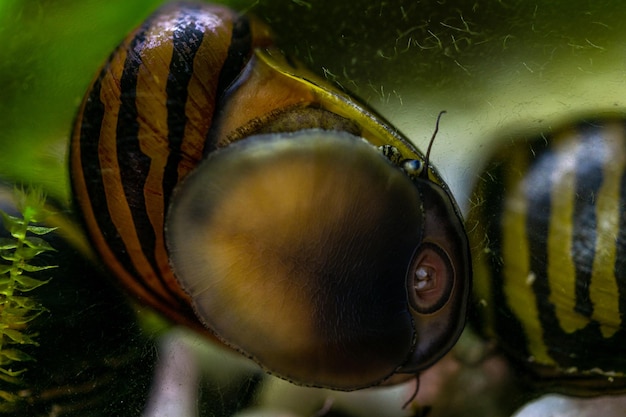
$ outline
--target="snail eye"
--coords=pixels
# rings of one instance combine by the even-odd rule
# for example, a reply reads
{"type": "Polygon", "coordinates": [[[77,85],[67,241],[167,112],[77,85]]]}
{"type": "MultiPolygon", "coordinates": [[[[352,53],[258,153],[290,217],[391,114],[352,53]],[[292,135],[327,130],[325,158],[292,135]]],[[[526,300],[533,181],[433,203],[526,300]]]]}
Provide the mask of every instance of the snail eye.
{"type": "Polygon", "coordinates": [[[417,177],[421,175],[425,168],[426,164],[419,160],[415,159],[409,159],[404,161],[403,161],[401,165],[403,170],[411,177],[417,177]]]}
{"type": "Polygon", "coordinates": [[[411,306],[417,313],[426,314],[431,314],[439,310],[446,304],[450,297],[452,291],[455,273],[449,255],[440,247],[435,244],[428,242],[419,246],[414,255],[407,277],[407,288],[411,306]]]}

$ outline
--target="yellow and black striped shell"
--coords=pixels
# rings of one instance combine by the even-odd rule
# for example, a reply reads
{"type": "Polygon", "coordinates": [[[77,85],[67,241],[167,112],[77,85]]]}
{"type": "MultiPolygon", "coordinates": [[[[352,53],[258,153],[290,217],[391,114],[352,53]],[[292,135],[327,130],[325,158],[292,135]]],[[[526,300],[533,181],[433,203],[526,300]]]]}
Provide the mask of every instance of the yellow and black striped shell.
{"type": "Polygon", "coordinates": [[[70,160],[75,199],[93,243],[101,258],[134,296],[173,318],[211,335],[255,360],[272,373],[302,384],[349,390],[379,384],[397,373],[413,374],[433,363],[453,346],[464,324],[471,272],[469,250],[460,214],[447,187],[419,151],[379,117],[331,85],[313,75],[272,47],[268,28],[257,21],[220,6],[178,2],[159,10],[120,45],[92,84],[79,111],[71,143],[70,160]]]}
{"type": "Polygon", "coordinates": [[[626,119],[608,117],[581,121],[555,130],[549,134],[505,144],[493,154],[474,191],[473,208],[469,214],[467,227],[472,247],[475,271],[474,295],[479,326],[485,334],[498,340],[503,349],[528,371],[536,384],[567,393],[586,395],[624,390],[626,367],[626,326],[624,322],[626,305],[626,119]]]}

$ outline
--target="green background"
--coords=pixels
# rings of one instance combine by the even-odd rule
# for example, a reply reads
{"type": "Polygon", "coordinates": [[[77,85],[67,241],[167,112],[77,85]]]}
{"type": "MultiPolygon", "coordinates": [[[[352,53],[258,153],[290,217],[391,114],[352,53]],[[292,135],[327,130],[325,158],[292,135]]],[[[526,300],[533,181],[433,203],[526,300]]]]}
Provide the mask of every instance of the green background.
{"type": "MultiPolygon", "coordinates": [[[[396,0],[374,1],[233,0],[230,4],[239,9],[252,12],[268,22],[276,33],[280,46],[318,71],[366,100],[424,150],[433,129],[437,112],[447,109],[433,153],[433,161],[449,181],[462,207],[468,206],[468,192],[479,164],[493,140],[508,140],[523,132],[544,130],[580,115],[622,111],[624,104],[626,49],[623,44],[626,9],[617,1],[416,1],[396,0]]],[[[120,40],[162,2],[155,0],[2,0],[0,10],[0,176],[45,186],[52,195],[65,199],[69,196],[65,158],[73,118],[81,99],[97,69],[120,40]]]]}

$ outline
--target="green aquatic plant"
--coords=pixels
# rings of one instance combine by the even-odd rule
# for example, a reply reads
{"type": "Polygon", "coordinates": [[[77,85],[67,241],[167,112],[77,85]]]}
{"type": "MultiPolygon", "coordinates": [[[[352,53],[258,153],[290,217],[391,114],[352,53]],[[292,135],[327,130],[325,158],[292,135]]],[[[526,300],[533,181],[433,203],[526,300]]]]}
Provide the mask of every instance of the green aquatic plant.
{"type": "Polygon", "coordinates": [[[8,410],[21,398],[14,387],[23,384],[22,374],[28,370],[23,362],[34,361],[33,356],[25,352],[24,346],[38,346],[37,334],[29,331],[29,324],[47,310],[38,302],[35,295],[32,291],[50,281],[30,276],[57,266],[42,264],[37,257],[44,252],[54,251],[53,247],[42,237],[56,229],[40,225],[49,214],[45,206],[45,196],[41,191],[16,189],[14,199],[19,216],[13,216],[0,209],[0,216],[6,231],[2,231],[0,239],[0,411],[8,410]]]}

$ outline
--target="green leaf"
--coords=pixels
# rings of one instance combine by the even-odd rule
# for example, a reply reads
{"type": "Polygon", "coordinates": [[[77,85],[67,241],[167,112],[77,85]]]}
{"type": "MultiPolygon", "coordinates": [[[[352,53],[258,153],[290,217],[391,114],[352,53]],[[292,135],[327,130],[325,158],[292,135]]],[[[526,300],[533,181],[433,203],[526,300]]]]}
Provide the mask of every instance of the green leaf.
{"type": "MultiPolygon", "coordinates": [[[[12,286],[6,285],[5,288],[0,288],[0,295],[3,295],[8,298],[8,297],[12,297],[14,290],[14,289],[12,286]]],[[[4,300],[3,298],[2,303],[5,303],[9,301],[8,299],[4,300]]]]}
{"type": "Polygon", "coordinates": [[[0,256],[1,258],[11,262],[16,262],[21,260],[21,257],[16,255],[12,252],[2,251],[0,251],[0,256]]]}
{"type": "Polygon", "coordinates": [[[59,266],[57,265],[52,265],[38,266],[32,265],[25,264],[21,265],[21,269],[28,272],[36,272],[51,269],[56,268],[59,266]]]}
{"type": "Polygon", "coordinates": [[[24,243],[31,248],[42,249],[40,250],[47,251],[55,251],[55,249],[45,240],[41,238],[37,237],[28,237],[24,239],[24,243]]]}
{"type": "Polygon", "coordinates": [[[3,275],[7,273],[13,269],[15,267],[11,264],[0,264],[0,275],[3,275]]]}
{"type": "Polygon", "coordinates": [[[22,369],[15,371],[1,367],[0,368],[0,377],[1,379],[3,375],[6,376],[13,377],[18,376],[24,372],[26,371],[26,369],[22,369]]]}
{"type": "Polygon", "coordinates": [[[29,225],[28,227],[27,225],[27,230],[32,233],[39,235],[44,235],[52,232],[58,229],[57,227],[47,227],[41,226],[29,225]]]}
{"type": "Polygon", "coordinates": [[[22,307],[19,303],[14,300],[18,296],[14,296],[8,301],[4,307],[3,310],[9,314],[22,317],[36,311],[48,311],[42,305],[31,299],[32,305],[30,305],[26,308],[22,307]]]}
{"type": "Polygon", "coordinates": [[[0,249],[5,250],[15,249],[17,246],[17,242],[15,239],[9,238],[0,238],[0,249]]]}
{"type": "Polygon", "coordinates": [[[22,317],[15,316],[12,323],[16,326],[19,326],[24,325],[30,322],[38,317],[46,311],[48,310],[44,309],[43,309],[41,310],[28,315],[20,316],[22,317]]]}
{"type": "Polygon", "coordinates": [[[13,328],[20,327],[26,324],[35,319],[42,314],[47,310],[42,308],[42,309],[35,311],[20,312],[17,314],[11,314],[3,317],[2,319],[5,324],[7,328],[13,328]]]}
{"type": "Polygon", "coordinates": [[[33,248],[26,246],[24,246],[16,250],[16,255],[20,257],[22,261],[28,261],[32,259],[41,253],[46,252],[46,250],[44,250],[37,248],[33,248]]]}
{"type": "Polygon", "coordinates": [[[17,226],[21,226],[20,227],[24,225],[24,221],[20,218],[10,215],[5,212],[1,210],[0,211],[0,217],[2,217],[3,222],[7,230],[10,231],[17,226]]]}
{"type": "Polygon", "coordinates": [[[0,356],[1,356],[11,361],[31,361],[35,359],[26,353],[18,349],[4,349],[0,351],[0,356]]]}
{"type": "Polygon", "coordinates": [[[27,344],[38,345],[30,336],[24,334],[19,331],[12,329],[6,328],[4,329],[0,329],[0,333],[4,334],[12,340],[18,343],[23,344],[27,344]]]}
{"type": "Polygon", "coordinates": [[[15,296],[11,297],[12,304],[13,303],[17,306],[25,310],[30,310],[39,309],[40,307],[38,303],[31,298],[27,297],[18,296],[15,296]]]}
{"type": "Polygon", "coordinates": [[[31,277],[24,275],[19,275],[14,278],[17,283],[20,283],[15,288],[23,292],[31,291],[49,282],[50,279],[44,281],[42,280],[35,279],[31,277]]]}
{"type": "Polygon", "coordinates": [[[15,320],[21,320],[29,313],[23,309],[13,308],[9,305],[12,304],[9,300],[6,304],[9,306],[3,306],[2,313],[2,319],[5,327],[10,328],[15,327],[15,320]]]}

